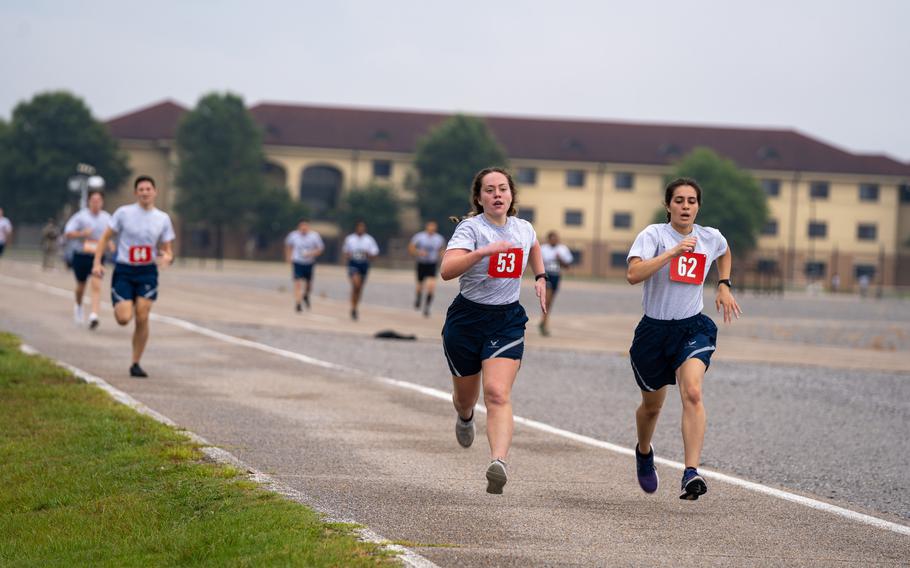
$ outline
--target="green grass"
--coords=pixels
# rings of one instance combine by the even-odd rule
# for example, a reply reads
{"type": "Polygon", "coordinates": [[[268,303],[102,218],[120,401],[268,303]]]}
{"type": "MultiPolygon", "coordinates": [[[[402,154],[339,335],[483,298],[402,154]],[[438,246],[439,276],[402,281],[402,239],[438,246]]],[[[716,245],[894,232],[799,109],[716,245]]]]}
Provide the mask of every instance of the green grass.
{"type": "Polygon", "coordinates": [[[397,566],[395,558],[374,545],[357,541],[350,525],[324,523],[314,511],[263,490],[230,467],[206,462],[197,446],[172,429],[113,401],[102,390],[79,382],[49,360],[20,353],[16,337],[0,333],[0,566],[272,566],[397,566]]]}

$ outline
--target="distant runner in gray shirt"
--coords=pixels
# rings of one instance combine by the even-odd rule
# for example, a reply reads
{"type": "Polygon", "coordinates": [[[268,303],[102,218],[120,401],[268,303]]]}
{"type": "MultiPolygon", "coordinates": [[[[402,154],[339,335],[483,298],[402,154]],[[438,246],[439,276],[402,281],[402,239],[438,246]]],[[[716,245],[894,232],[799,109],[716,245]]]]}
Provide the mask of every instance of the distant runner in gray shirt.
{"type": "Polygon", "coordinates": [[[424,305],[424,316],[429,316],[434,293],[440,252],[446,247],[446,239],[437,232],[438,227],[436,221],[428,221],[425,226],[425,230],[414,235],[409,244],[409,253],[417,259],[416,274],[417,281],[416,290],[415,309],[420,309],[425,285],[426,288],[426,301],[424,305]]]}
{"type": "Polygon", "coordinates": [[[324,252],[324,244],[321,236],[310,228],[309,219],[301,218],[298,222],[297,229],[289,233],[285,240],[285,258],[292,266],[292,276],[294,288],[295,312],[302,313],[302,305],[304,302],[308,310],[311,306],[310,297],[312,286],[314,265],[316,258],[324,252]],[[304,281],[306,282],[304,291],[304,281]]]}
{"type": "Polygon", "coordinates": [[[448,309],[443,330],[443,348],[453,381],[453,403],[457,413],[455,429],[456,439],[463,448],[472,445],[475,431],[473,411],[482,387],[487,414],[487,431],[491,461],[486,471],[488,493],[501,494],[507,480],[506,463],[512,439],[513,423],[511,392],[523,356],[525,326],[528,320],[525,310],[518,301],[522,274],[529,263],[535,275],[535,290],[542,311],[546,310],[545,304],[546,276],[536,233],[530,223],[517,217],[515,185],[510,175],[502,168],[487,168],[479,172],[473,180],[471,193],[472,215],[459,223],[447,246],[441,269],[443,280],[459,279],[460,293],[448,309]]]}
{"type": "MultiPolygon", "coordinates": [[[[89,280],[91,310],[89,316],[89,329],[95,330],[99,324],[101,278],[90,278],[96,249],[99,241],[109,225],[111,215],[103,210],[104,200],[103,193],[97,189],[89,192],[87,200],[87,207],[75,213],[67,222],[64,229],[64,236],[75,244],[72,265],[76,282],[75,293],[74,322],[78,325],[82,325],[84,320],[83,299],[87,280],[89,280]]],[[[114,247],[111,241],[106,252],[113,252],[114,247]]]]}
{"type": "Polygon", "coordinates": [[[631,285],[644,281],[643,302],[644,316],[636,328],[630,352],[632,370],[643,399],[636,412],[637,442],[635,453],[638,482],[645,493],[654,493],[659,486],[651,441],[669,386],[678,382],[683,406],[682,421],[685,467],[681,483],[680,499],[695,500],[707,492],[707,484],[697,471],[703,446],[706,424],[702,393],[703,380],[716,346],[717,326],[702,313],[704,280],[712,263],[717,262],[719,278],[715,305],[728,323],[742,313],[732,293],[731,273],[732,255],[726,240],[718,230],[694,224],[701,204],[702,192],[697,181],[680,177],[669,184],[664,192],[668,223],[647,226],[636,238],[628,255],[627,279],[631,285]]]}

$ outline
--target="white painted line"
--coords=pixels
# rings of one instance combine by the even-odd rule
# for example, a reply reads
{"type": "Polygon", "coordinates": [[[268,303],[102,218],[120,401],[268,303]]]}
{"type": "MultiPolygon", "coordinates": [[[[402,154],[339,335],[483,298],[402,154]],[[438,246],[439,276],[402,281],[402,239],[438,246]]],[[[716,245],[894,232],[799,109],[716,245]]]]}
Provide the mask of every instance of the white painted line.
{"type": "MultiPolygon", "coordinates": [[[[361,370],[314,358],[309,356],[221,333],[178,318],[153,314],[151,318],[191,331],[230,343],[329,369],[371,378],[380,382],[442,400],[451,400],[451,393],[401,380],[371,375],[361,370]]],[[[795,503],[888,531],[910,536],[910,526],[903,525],[821,501],[707,469],[700,469],[699,473],[706,477],[759,493],[795,503]]],[[[514,416],[515,422],[534,429],[590,446],[633,457],[635,450],[586,436],[523,417],[514,416]]],[[[55,294],[68,291],[20,279],[0,276],[0,280],[6,280],[19,285],[25,285],[54,291],[55,294]]],[[[685,469],[683,463],[656,457],[655,462],[679,470],[685,469]]],[[[477,411],[486,412],[479,405],[477,411]]]]}
{"type": "MultiPolygon", "coordinates": [[[[315,500],[307,496],[301,492],[250,466],[226,450],[213,446],[199,435],[181,428],[170,419],[145,405],[126,393],[109,384],[103,379],[62,361],[52,359],[57,365],[66,369],[82,381],[96,386],[105,391],[116,401],[159,422],[176,429],[194,442],[202,445],[201,451],[213,461],[232,466],[246,473],[251,480],[261,485],[266,489],[316,510],[328,516],[327,522],[359,525],[355,520],[333,518],[331,512],[314,505],[315,500]]],[[[440,568],[436,565],[407,547],[392,543],[368,528],[357,528],[353,530],[357,535],[359,540],[378,544],[383,548],[396,554],[404,565],[416,568],[440,568]]],[[[30,355],[42,355],[39,351],[26,344],[21,344],[21,351],[30,355]]]]}

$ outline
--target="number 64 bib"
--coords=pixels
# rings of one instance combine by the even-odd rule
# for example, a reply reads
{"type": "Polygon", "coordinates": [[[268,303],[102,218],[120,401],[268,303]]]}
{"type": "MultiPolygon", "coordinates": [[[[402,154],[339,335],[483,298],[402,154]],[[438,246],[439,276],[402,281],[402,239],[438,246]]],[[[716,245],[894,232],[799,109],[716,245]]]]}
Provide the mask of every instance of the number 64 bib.
{"type": "Polygon", "coordinates": [[[154,260],[152,253],[152,247],[148,245],[142,245],[138,246],[129,246],[129,262],[132,264],[151,264],[154,260]]]}
{"type": "Polygon", "coordinates": [[[494,278],[518,278],[521,276],[523,264],[523,248],[513,248],[490,256],[488,271],[488,275],[494,278]]]}
{"type": "Polygon", "coordinates": [[[707,259],[706,254],[691,252],[685,253],[673,258],[670,263],[669,277],[672,281],[690,284],[699,285],[703,283],[706,269],[707,259]]]}

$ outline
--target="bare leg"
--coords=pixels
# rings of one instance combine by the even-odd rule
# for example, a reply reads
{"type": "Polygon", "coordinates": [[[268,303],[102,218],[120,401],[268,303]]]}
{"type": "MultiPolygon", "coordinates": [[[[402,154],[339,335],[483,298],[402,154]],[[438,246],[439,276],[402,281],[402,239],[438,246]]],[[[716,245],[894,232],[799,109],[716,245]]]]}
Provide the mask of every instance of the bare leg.
{"type": "Polygon", "coordinates": [[[480,374],[477,374],[468,376],[458,377],[453,376],[453,404],[459,416],[466,420],[472,417],[474,407],[479,399],[480,391],[480,374]]]}
{"type": "Polygon", "coordinates": [[[97,314],[100,313],[101,280],[101,279],[90,275],[89,281],[91,304],[91,313],[97,314]]]}
{"type": "Polygon", "coordinates": [[[114,315],[116,320],[119,325],[124,326],[130,322],[133,316],[133,310],[134,302],[130,300],[124,300],[126,301],[121,301],[115,304],[114,309],[114,315]]]}
{"type": "Polygon", "coordinates": [[[520,364],[519,360],[503,358],[485,359],[482,364],[484,400],[488,415],[487,422],[487,435],[490,446],[491,458],[506,461],[512,440],[514,424],[511,396],[511,392],[520,364]]]}
{"type": "Polygon", "coordinates": [[[351,307],[352,311],[356,311],[360,299],[363,282],[362,277],[360,273],[356,273],[351,276],[351,307]]]}
{"type": "Polygon", "coordinates": [[[75,291],[75,301],[76,305],[81,306],[83,301],[85,289],[86,285],[85,282],[78,282],[77,280],[75,291]]]}
{"type": "Polygon", "coordinates": [[[141,359],[143,353],[149,338],[149,318],[151,309],[153,302],[145,298],[136,298],[135,321],[135,327],[132,340],[133,354],[133,363],[138,363],[141,359]]]}
{"type": "Polygon", "coordinates": [[[684,446],[685,466],[697,468],[699,464],[706,428],[706,414],[702,399],[702,386],[706,368],[702,361],[695,358],[690,358],[678,370],[678,379],[683,409],[681,426],[684,446]]]}
{"type": "Polygon", "coordinates": [[[294,286],[294,299],[296,304],[302,304],[303,288],[303,284],[302,279],[296,278],[293,280],[294,286]]]}
{"type": "Polygon", "coordinates": [[[649,453],[652,439],[654,433],[661,409],[666,397],[667,391],[665,387],[653,392],[641,391],[642,398],[642,402],[636,411],[636,421],[638,444],[639,451],[646,454],[649,453]]]}

